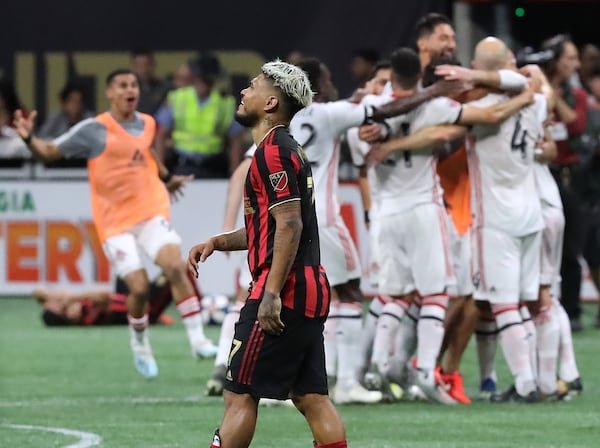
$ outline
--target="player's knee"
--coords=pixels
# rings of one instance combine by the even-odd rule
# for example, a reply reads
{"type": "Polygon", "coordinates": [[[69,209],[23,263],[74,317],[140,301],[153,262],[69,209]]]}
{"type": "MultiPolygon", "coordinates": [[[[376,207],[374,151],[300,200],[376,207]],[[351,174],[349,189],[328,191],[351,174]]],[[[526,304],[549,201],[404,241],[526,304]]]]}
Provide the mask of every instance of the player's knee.
{"type": "Polygon", "coordinates": [[[223,394],[225,407],[225,413],[229,410],[238,409],[256,409],[258,405],[258,401],[248,394],[239,394],[229,391],[225,390],[223,394]]]}
{"type": "Polygon", "coordinates": [[[164,273],[170,282],[175,284],[183,282],[187,279],[187,272],[185,264],[183,260],[177,259],[168,262],[163,268],[164,273]]]}
{"type": "Polygon", "coordinates": [[[291,399],[297,409],[301,413],[306,416],[311,414],[312,411],[317,411],[322,408],[329,399],[327,395],[313,394],[303,394],[305,395],[292,394],[291,399]]]}

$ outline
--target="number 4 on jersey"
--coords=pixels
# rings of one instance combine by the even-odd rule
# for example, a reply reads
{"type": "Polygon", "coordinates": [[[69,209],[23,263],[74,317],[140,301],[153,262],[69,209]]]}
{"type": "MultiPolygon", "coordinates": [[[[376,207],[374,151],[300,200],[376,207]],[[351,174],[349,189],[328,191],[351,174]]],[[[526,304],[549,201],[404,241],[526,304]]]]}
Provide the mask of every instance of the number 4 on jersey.
{"type": "Polygon", "coordinates": [[[527,130],[522,128],[521,121],[521,115],[519,112],[511,140],[511,147],[512,151],[521,150],[521,156],[524,160],[526,157],[526,140],[528,132],[527,130]]]}

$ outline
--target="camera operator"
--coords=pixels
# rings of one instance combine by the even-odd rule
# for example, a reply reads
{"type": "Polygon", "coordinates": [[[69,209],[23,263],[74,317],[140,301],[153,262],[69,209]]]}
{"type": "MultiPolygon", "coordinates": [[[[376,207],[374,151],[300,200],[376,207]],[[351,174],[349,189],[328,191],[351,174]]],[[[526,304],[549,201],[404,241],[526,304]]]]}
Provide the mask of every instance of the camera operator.
{"type": "Polygon", "coordinates": [[[582,329],[580,317],[581,312],[580,299],[581,278],[582,272],[578,257],[582,254],[584,239],[582,200],[579,186],[581,166],[580,150],[581,146],[581,137],[586,128],[587,112],[587,95],[585,90],[572,87],[569,81],[579,68],[580,64],[577,48],[568,35],[558,35],[542,43],[542,53],[549,56],[548,61],[543,66],[544,71],[556,94],[556,106],[554,112],[554,122],[550,129],[558,150],[558,155],[551,167],[552,172],[558,184],[563,204],[566,222],[565,227],[563,253],[561,271],[562,280],[561,291],[561,301],[570,318],[572,330],[577,331],[582,329]]]}

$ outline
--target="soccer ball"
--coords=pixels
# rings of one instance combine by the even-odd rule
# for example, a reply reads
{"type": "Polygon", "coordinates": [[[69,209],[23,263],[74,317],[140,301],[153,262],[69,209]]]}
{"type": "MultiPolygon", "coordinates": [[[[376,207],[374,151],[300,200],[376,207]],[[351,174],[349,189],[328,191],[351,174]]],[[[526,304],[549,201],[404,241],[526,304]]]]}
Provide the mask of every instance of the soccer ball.
{"type": "Polygon", "coordinates": [[[221,325],[227,313],[229,305],[229,300],[226,295],[217,293],[218,294],[208,294],[203,296],[201,303],[201,313],[204,325],[221,325]]]}

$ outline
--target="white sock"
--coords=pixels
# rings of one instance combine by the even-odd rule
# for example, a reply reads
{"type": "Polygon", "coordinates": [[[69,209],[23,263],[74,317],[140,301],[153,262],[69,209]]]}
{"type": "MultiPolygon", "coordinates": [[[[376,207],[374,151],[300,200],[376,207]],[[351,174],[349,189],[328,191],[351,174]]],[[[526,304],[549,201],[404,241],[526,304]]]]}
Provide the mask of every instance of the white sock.
{"type": "Polygon", "coordinates": [[[448,299],[446,294],[424,296],[417,326],[417,368],[430,371],[435,368],[436,362],[444,337],[444,321],[448,299]]]}
{"type": "Polygon", "coordinates": [[[556,380],[557,378],[557,366],[560,338],[560,329],[556,314],[553,309],[553,306],[542,308],[534,321],[537,331],[538,353],[539,363],[538,382],[542,393],[547,394],[555,393],[557,386],[556,380]]]}
{"type": "Polygon", "coordinates": [[[524,328],[517,304],[505,305],[498,305],[492,304],[492,310],[494,313],[499,331],[501,344],[507,363],[515,379],[515,386],[517,391],[520,395],[524,396],[535,390],[536,386],[531,366],[531,362],[529,354],[529,344],[527,340],[527,332],[524,328]]]}
{"type": "Polygon", "coordinates": [[[336,333],[338,314],[338,310],[337,305],[331,304],[328,317],[325,322],[323,336],[324,334],[324,344],[325,352],[326,370],[327,376],[335,379],[337,371],[337,342],[336,333]]]}
{"type": "Polygon", "coordinates": [[[380,373],[386,375],[389,369],[389,359],[391,355],[395,350],[395,346],[398,330],[401,325],[402,319],[408,306],[405,302],[403,307],[397,300],[384,305],[378,320],[373,345],[371,362],[377,365],[380,373]]]}
{"type": "Polygon", "coordinates": [[[523,325],[527,333],[527,339],[529,347],[529,355],[531,362],[532,372],[537,384],[539,385],[538,381],[538,357],[537,336],[537,332],[529,310],[525,304],[521,304],[519,310],[523,323],[523,325]]]}
{"type": "Polygon", "coordinates": [[[576,363],[575,355],[569,318],[566,312],[558,300],[553,298],[553,307],[559,324],[560,334],[560,343],[559,347],[560,351],[560,356],[559,378],[564,381],[570,382],[580,377],[580,375],[576,363]]]}
{"type": "Polygon", "coordinates": [[[337,385],[344,389],[352,387],[356,383],[356,379],[361,346],[362,330],[362,307],[360,303],[340,302],[338,306],[336,325],[337,361],[337,385]]]}
{"type": "Polygon", "coordinates": [[[244,304],[244,302],[236,301],[226,314],[221,325],[217,353],[215,360],[215,366],[226,366],[228,363],[228,359],[234,335],[235,328],[235,324],[239,319],[240,315],[240,311],[244,304]]]}
{"type": "Polygon", "coordinates": [[[480,381],[482,382],[487,379],[491,379],[495,382],[497,382],[497,378],[495,368],[495,359],[497,347],[497,340],[498,328],[495,320],[489,320],[484,318],[480,318],[476,330],[476,342],[480,373],[480,381]]]}
{"type": "Polygon", "coordinates": [[[130,338],[132,343],[143,344],[147,341],[148,325],[149,321],[148,314],[144,314],[141,318],[136,318],[128,314],[127,317],[129,325],[130,338]]]}
{"type": "Polygon", "coordinates": [[[378,319],[385,305],[384,300],[378,295],[372,299],[367,313],[364,320],[363,329],[362,354],[363,353],[361,370],[366,371],[372,358],[377,325],[378,319]]]}
{"type": "Polygon", "coordinates": [[[205,341],[206,337],[204,333],[201,312],[200,303],[196,295],[193,295],[176,302],[176,306],[180,314],[187,333],[188,339],[192,348],[193,348],[205,341]]]}
{"type": "Polygon", "coordinates": [[[417,339],[417,324],[420,311],[420,305],[412,303],[405,314],[398,329],[396,340],[394,345],[395,349],[393,354],[389,362],[389,367],[388,378],[393,382],[400,384],[405,384],[407,379],[407,365],[409,360],[415,352],[417,339]]]}

